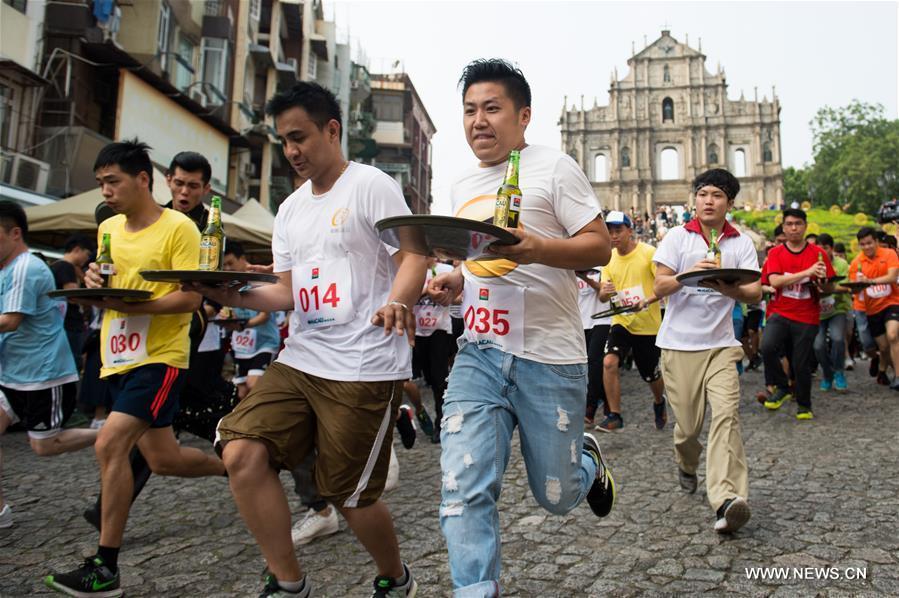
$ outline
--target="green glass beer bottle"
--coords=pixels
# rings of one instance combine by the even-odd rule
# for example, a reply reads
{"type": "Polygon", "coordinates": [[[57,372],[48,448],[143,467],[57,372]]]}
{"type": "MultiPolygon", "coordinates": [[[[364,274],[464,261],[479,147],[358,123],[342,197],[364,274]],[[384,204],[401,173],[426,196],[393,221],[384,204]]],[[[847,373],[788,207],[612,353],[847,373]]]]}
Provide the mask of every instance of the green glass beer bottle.
{"type": "Polygon", "coordinates": [[[99,267],[100,275],[103,279],[103,287],[108,289],[110,277],[113,275],[114,270],[111,252],[111,233],[103,233],[100,252],[95,261],[99,267]]]}
{"type": "Polygon", "coordinates": [[[221,270],[222,266],[225,244],[225,235],[221,220],[221,198],[217,196],[212,196],[208,222],[201,236],[199,266],[198,270],[207,271],[221,270]]]}
{"type": "Polygon", "coordinates": [[[522,197],[518,182],[519,176],[520,152],[514,149],[510,154],[505,177],[503,183],[497,192],[497,196],[493,221],[493,225],[505,228],[518,228],[522,197]]]}
{"type": "Polygon", "coordinates": [[[721,268],[721,251],[717,241],[718,237],[716,229],[712,228],[710,232],[710,236],[709,245],[706,257],[707,261],[713,261],[716,263],[716,267],[721,268]]]}

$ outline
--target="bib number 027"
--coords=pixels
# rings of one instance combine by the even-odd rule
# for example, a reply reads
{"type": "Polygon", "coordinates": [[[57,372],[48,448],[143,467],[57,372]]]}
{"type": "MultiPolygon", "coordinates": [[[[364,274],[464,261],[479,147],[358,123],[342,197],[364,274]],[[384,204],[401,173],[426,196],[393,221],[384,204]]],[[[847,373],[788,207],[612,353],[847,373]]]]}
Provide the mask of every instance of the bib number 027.
{"type": "Polygon", "coordinates": [[[510,330],[510,325],[509,321],[505,316],[509,315],[509,310],[503,309],[495,309],[491,310],[484,307],[476,307],[470,304],[464,315],[464,320],[468,329],[478,334],[492,333],[497,336],[504,336],[508,334],[510,330]]]}
{"type": "Polygon", "coordinates": [[[298,294],[298,298],[302,311],[307,312],[311,310],[315,311],[319,311],[323,304],[329,304],[332,308],[336,309],[340,300],[337,289],[337,283],[331,283],[321,297],[319,287],[317,285],[310,288],[300,288],[298,294]]]}

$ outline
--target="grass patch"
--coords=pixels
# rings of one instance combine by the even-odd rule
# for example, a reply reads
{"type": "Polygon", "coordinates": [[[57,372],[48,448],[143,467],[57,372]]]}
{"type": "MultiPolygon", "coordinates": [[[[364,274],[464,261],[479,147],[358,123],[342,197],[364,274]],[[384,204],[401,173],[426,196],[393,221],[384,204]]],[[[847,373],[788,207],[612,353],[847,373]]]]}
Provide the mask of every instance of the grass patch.
{"type": "MultiPolygon", "coordinates": [[[[843,242],[848,250],[855,254],[857,245],[855,235],[861,227],[866,225],[879,228],[875,216],[865,214],[866,222],[862,224],[856,221],[858,214],[834,213],[824,208],[814,208],[806,210],[809,224],[809,232],[824,233],[830,234],[836,242],[843,242]],[[813,225],[817,225],[817,231],[813,225]]],[[[776,210],[771,210],[747,212],[736,209],[733,214],[735,220],[764,235],[771,241],[774,237],[774,230],[780,220],[781,212],[776,210]]]]}

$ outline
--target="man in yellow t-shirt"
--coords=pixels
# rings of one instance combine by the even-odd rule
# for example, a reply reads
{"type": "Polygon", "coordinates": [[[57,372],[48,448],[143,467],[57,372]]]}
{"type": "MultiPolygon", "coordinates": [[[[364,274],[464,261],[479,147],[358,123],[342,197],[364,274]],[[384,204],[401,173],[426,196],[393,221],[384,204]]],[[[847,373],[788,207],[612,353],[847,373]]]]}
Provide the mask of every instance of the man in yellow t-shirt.
{"type": "MultiPolygon", "coordinates": [[[[71,595],[93,595],[101,588],[105,596],[119,595],[120,581],[117,560],[134,487],[128,453],[137,445],[154,473],[186,477],[225,475],[222,461],[197,449],[179,447],[170,425],[178,409],[178,396],[185,378],[189,357],[188,330],[192,312],[199,307],[201,299],[198,293],[181,291],[177,285],[145,282],[139,271],[153,269],[196,269],[198,262],[200,234],[192,221],[184,215],[157,205],[151,193],[152,167],[146,145],[135,140],[109,144],[100,151],[93,169],[106,203],[118,214],[102,223],[98,234],[110,233],[114,270],[108,286],[151,291],[152,297],[146,301],[131,303],[116,299],[85,302],[105,309],[101,333],[102,376],[108,380],[113,403],[111,412],[99,434],[96,445],[102,488],[101,529],[97,553],[71,572],[47,575],[45,582],[48,587],[71,595]]],[[[85,277],[86,287],[99,288],[104,285],[98,265],[93,263],[85,277]]]]}
{"type": "Polygon", "coordinates": [[[653,291],[656,267],[653,261],[655,248],[634,238],[630,217],[619,211],[611,211],[606,218],[613,250],[610,262],[602,271],[600,301],[611,301],[615,307],[634,306],[634,311],[613,316],[605,351],[603,377],[608,409],[607,417],[596,426],[597,430],[609,432],[623,427],[619,365],[622,358],[631,350],[641,377],[649,384],[654,396],[655,427],[662,431],[667,421],[663,382],[659,366],[660,352],[656,344],[656,336],[661,324],[661,311],[653,291]]]}

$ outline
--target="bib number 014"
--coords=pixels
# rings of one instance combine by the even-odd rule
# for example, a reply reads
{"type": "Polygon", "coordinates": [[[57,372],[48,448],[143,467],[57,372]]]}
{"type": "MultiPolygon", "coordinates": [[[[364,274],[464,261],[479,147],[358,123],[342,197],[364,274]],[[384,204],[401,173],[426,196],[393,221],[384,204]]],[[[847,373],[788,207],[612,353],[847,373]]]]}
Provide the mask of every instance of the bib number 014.
{"type": "Polygon", "coordinates": [[[304,287],[299,289],[298,298],[301,309],[305,312],[314,311],[319,311],[323,305],[329,305],[333,308],[336,309],[340,300],[337,289],[337,283],[331,283],[320,299],[320,293],[319,286],[314,286],[308,289],[304,287]]]}

